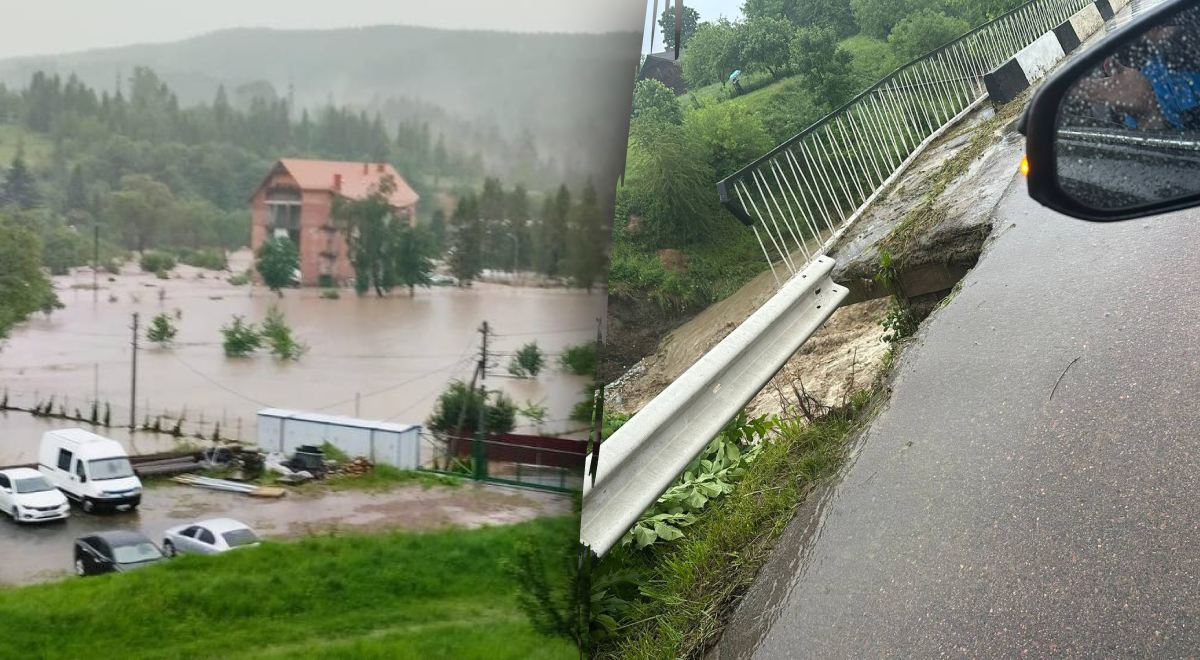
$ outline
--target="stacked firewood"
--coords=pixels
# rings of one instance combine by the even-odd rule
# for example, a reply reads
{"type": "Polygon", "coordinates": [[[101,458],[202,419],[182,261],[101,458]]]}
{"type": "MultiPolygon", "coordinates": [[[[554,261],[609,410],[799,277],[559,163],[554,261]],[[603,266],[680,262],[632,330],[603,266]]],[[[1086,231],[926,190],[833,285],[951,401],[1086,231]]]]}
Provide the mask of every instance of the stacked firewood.
{"type": "Polygon", "coordinates": [[[374,468],[374,464],[365,457],[359,456],[346,463],[337,466],[336,472],[343,476],[361,476],[371,472],[374,468]]]}

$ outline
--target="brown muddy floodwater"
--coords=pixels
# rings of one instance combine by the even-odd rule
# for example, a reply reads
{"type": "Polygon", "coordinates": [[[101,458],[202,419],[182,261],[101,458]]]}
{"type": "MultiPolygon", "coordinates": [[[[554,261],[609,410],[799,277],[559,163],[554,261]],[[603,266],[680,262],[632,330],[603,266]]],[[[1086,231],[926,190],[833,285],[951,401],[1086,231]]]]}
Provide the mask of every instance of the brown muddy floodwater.
{"type": "MultiPolygon", "coordinates": [[[[566,436],[584,425],[568,419],[572,406],[582,399],[586,379],[565,373],[557,367],[557,352],[595,337],[597,318],[604,317],[605,293],[478,283],[471,288],[437,287],[380,298],[342,291],[340,300],[322,299],[317,289],[289,290],[281,298],[261,287],[229,285],[228,275],[179,266],[168,281],[127,266],[119,276],[100,275],[100,290],[93,295],[90,270],[54,279],[64,309],[23,322],[0,347],[0,393],[7,389],[12,401],[28,404],[51,396],[87,413],[92,398],[111,403],[114,428],[101,432],[128,445],[137,454],[171,449],[171,438],[146,433],[130,434],[115,428],[129,421],[131,354],[131,315],[139,312],[143,329],[157,313],[181,314],[173,348],[146,347],[144,332],[138,359],[138,417],[186,410],[188,420],[221,421],[222,434],[253,442],[258,409],[276,407],[355,416],[393,422],[423,424],[449,379],[470,379],[480,342],[479,326],[486,320],[494,332],[489,349],[500,354],[492,362],[487,387],[505,390],[520,406],[531,401],[549,408],[541,432],[566,436]],[[237,315],[259,324],[273,304],[280,306],[296,336],[311,348],[298,362],[278,361],[264,351],[254,357],[235,359],[224,357],[219,329],[237,315]],[[549,368],[533,381],[506,378],[509,355],[534,339],[548,355],[549,368]]],[[[0,465],[35,461],[37,444],[42,431],[74,423],[38,420],[25,413],[0,414],[0,465]]],[[[518,417],[518,432],[539,432],[526,418],[518,417]]],[[[238,271],[246,266],[245,252],[230,260],[238,271]]]]}
{"type": "Polygon", "coordinates": [[[371,532],[396,529],[429,530],[453,525],[466,528],[515,523],[546,515],[558,515],[570,512],[570,499],[562,495],[487,485],[437,486],[426,488],[417,485],[403,486],[381,494],[349,491],[301,494],[292,492],[280,500],[265,499],[170,484],[150,486],[139,509],[134,513],[122,512],[88,515],[75,508],[69,520],[35,525],[18,525],[0,514],[0,586],[43,582],[71,575],[73,540],[91,532],[119,529],[138,529],[160,545],[167,528],[208,518],[231,517],[249,525],[267,540],[291,540],[312,534],[337,530],[371,532]]]}

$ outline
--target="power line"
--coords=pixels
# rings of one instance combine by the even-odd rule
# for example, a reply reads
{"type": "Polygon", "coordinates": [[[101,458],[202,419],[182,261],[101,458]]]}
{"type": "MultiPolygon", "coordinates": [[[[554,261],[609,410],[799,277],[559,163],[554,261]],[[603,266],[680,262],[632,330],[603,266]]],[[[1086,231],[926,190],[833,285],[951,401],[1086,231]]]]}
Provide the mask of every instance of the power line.
{"type": "Polygon", "coordinates": [[[273,405],[261,401],[232,389],[197,370],[173,352],[170,355],[190,371],[217,387],[225,391],[238,397],[264,407],[271,408],[273,405]]]}

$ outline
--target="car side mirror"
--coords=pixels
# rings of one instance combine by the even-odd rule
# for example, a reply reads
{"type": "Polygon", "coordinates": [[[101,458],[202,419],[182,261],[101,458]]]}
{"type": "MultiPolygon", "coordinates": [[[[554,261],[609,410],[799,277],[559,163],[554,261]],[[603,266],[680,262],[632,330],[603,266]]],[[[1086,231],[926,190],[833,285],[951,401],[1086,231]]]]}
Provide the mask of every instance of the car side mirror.
{"type": "Polygon", "coordinates": [[[1200,205],[1200,6],[1193,0],[1168,0],[1088,49],[1045,82],[1032,99],[1022,122],[1026,136],[1028,191],[1033,199],[1066,215],[1090,221],[1126,220],[1200,205]]]}

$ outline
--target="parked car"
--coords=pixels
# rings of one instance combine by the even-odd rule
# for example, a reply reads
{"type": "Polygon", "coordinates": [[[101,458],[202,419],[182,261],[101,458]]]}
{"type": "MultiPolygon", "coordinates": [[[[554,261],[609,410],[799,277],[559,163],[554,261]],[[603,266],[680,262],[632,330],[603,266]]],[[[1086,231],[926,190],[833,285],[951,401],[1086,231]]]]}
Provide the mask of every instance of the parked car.
{"type": "Polygon", "coordinates": [[[261,540],[252,528],[239,521],[227,518],[218,518],[175,527],[166,531],[163,543],[163,549],[167,556],[173,557],[179,554],[218,554],[237,548],[257,546],[261,540]]]}
{"type": "Polygon", "coordinates": [[[91,513],[100,508],[133,510],[141,503],[142,485],[134,471],[125,448],[115,441],[78,428],[49,431],[43,435],[39,455],[39,471],[69,498],[80,503],[84,511],[91,513]]]}
{"type": "Polygon", "coordinates": [[[17,468],[6,470],[0,470],[0,509],[18,523],[60,520],[69,517],[70,511],[69,502],[63,493],[38,471],[30,468],[17,468]]]}
{"type": "Polygon", "coordinates": [[[75,573],[80,576],[87,576],[113,572],[125,572],[150,565],[166,559],[160,548],[144,535],[137,531],[121,530],[97,533],[82,537],[75,541],[75,573]]]}

